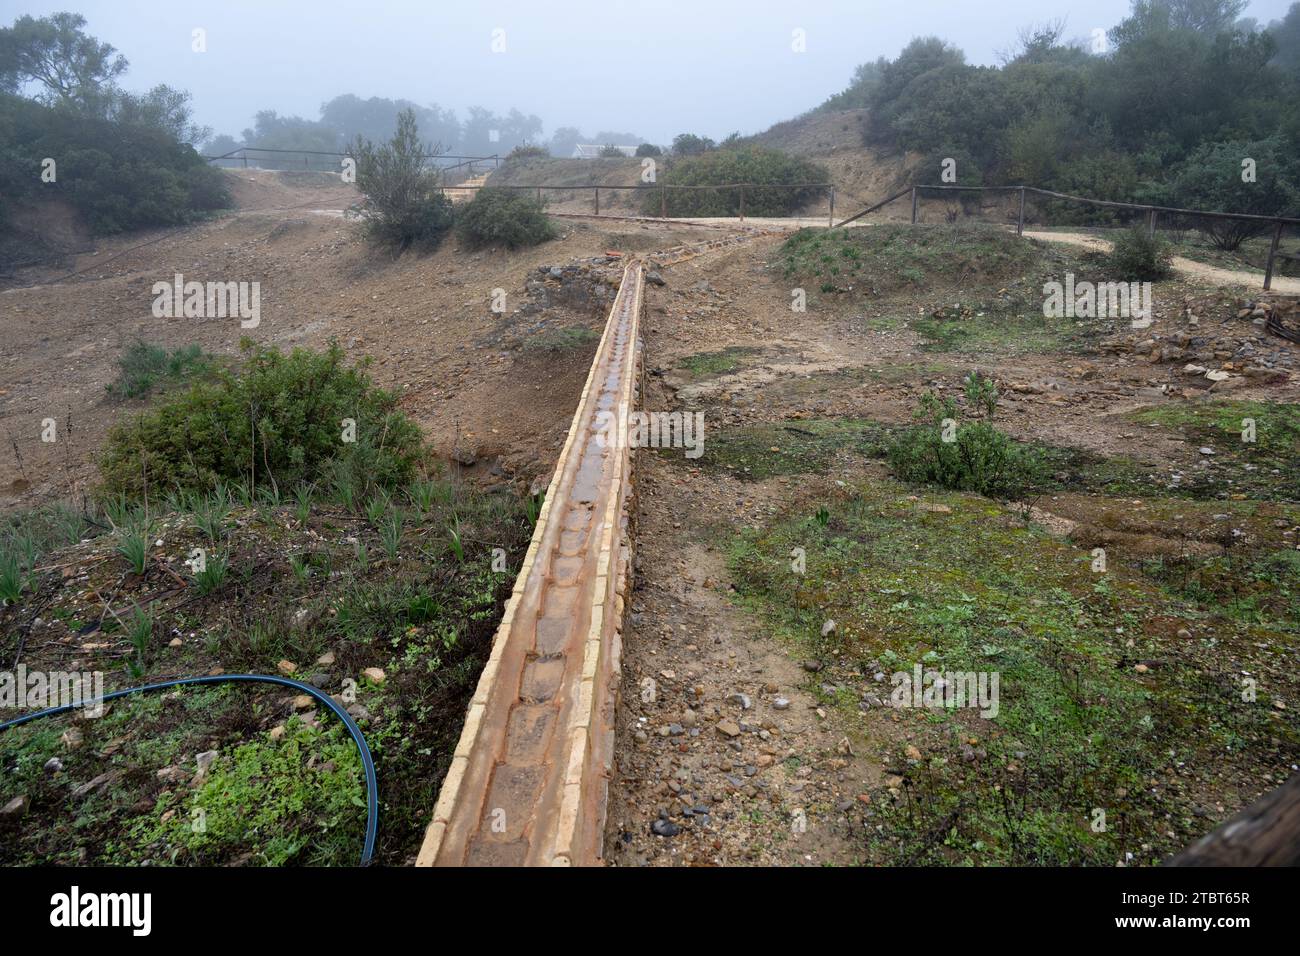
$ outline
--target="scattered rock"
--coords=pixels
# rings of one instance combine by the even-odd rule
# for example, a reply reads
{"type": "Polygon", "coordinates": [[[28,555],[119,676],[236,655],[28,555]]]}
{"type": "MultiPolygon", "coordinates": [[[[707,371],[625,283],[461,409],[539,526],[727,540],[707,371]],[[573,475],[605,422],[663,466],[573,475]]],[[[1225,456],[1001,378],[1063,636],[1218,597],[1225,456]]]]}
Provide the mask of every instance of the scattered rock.
{"type": "Polygon", "coordinates": [[[732,720],[728,719],[719,722],[716,726],[716,729],[725,736],[731,738],[735,738],[741,734],[741,730],[738,724],[732,720]]]}
{"type": "Polygon", "coordinates": [[[22,795],[12,799],[0,809],[0,819],[7,820],[15,820],[25,816],[30,806],[30,798],[26,795],[22,795]]]}
{"type": "Polygon", "coordinates": [[[654,835],[664,837],[672,837],[677,835],[681,832],[681,828],[676,824],[668,820],[662,819],[655,819],[651,825],[651,831],[654,835]]]}
{"type": "Polygon", "coordinates": [[[384,670],[378,667],[368,667],[362,671],[362,676],[377,684],[382,684],[386,679],[386,675],[384,670]]]}

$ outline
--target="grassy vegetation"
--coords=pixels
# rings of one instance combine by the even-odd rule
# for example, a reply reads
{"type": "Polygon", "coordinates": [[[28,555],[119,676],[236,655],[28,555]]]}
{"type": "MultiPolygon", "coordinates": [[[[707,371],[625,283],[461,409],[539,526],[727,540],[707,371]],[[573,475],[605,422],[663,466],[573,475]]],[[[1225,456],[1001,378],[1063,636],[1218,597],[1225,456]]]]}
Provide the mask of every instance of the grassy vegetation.
{"type": "Polygon", "coordinates": [[[697,353],[683,358],[676,363],[676,367],[682,370],[693,379],[705,379],[733,373],[746,364],[746,360],[762,354],[762,350],[754,347],[733,346],[717,351],[697,353]]]}
{"type": "Polygon", "coordinates": [[[589,348],[593,348],[602,336],[601,330],[578,326],[548,329],[523,339],[522,347],[527,352],[556,352],[589,348]]]}
{"type": "Polygon", "coordinates": [[[29,795],[35,815],[5,841],[0,857],[6,865],[172,865],[354,865],[360,856],[364,829],[364,783],[356,747],[332,716],[309,723],[292,716],[278,741],[260,728],[264,719],[278,712],[278,693],[225,684],[130,698],[112,705],[102,718],[89,720],[66,716],[25,725],[0,735],[0,762],[6,769],[5,791],[29,795]],[[217,750],[217,758],[197,781],[196,754],[217,750]],[[59,739],[73,727],[83,741],[72,751],[59,739]],[[52,755],[59,755],[65,769],[52,773],[44,767],[52,755]],[[162,779],[156,771],[176,767],[162,779]]]}
{"type": "Polygon", "coordinates": [[[160,387],[183,383],[193,378],[205,375],[214,369],[215,358],[195,343],[169,352],[166,348],[140,340],[128,347],[118,361],[119,371],[117,379],[105,387],[112,396],[123,398],[140,398],[160,387]]]}
{"type": "Polygon", "coordinates": [[[886,225],[849,229],[802,229],[782,244],[778,264],[787,279],[818,280],[824,293],[848,288],[889,290],[1015,277],[1041,268],[1060,253],[992,226],[980,224],[938,225],[886,225]]]}
{"type": "Polygon", "coordinates": [[[1187,494],[1204,494],[1224,491],[1239,495],[1300,501],[1300,475],[1295,467],[1300,458],[1300,405],[1270,402],[1231,400],[1217,400],[1154,406],[1136,411],[1131,416],[1136,423],[1154,425],[1179,433],[1191,444],[1213,449],[1212,470],[1192,472],[1185,480],[1187,494]],[[1243,439],[1247,421],[1254,423],[1254,442],[1243,439]]]}
{"type": "MultiPolygon", "coordinates": [[[[772,149],[748,146],[742,148],[714,150],[676,158],[661,172],[659,182],[666,186],[716,187],[740,183],[748,184],[744,190],[743,213],[752,216],[785,216],[797,211],[810,202],[825,199],[826,190],[815,185],[828,182],[828,172],[816,163],[772,149]]],[[[735,188],[696,188],[689,189],[647,190],[642,203],[643,214],[657,216],[661,211],[661,203],[665,201],[669,217],[734,217],[742,213],[741,191],[735,188]]]]}
{"type": "MultiPolygon", "coordinates": [[[[106,489],[84,514],[64,506],[8,516],[0,527],[0,659],[36,670],[66,670],[68,642],[81,647],[78,669],[104,672],[107,691],[173,676],[214,672],[288,673],[346,698],[376,757],[381,789],[381,862],[404,863],[415,852],[427,823],[428,803],[450,761],[460,724],[538,513],[537,501],[473,493],[435,474],[416,476],[423,452],[419,430],[358,368],[347,368],[336,345],[325,353],[255,350],[238,370],[220,371],[114,430],[103,465],[106,489]],[[343,418],[356,420],[356,442],[345,441],[343,418]]],[[[18,840],[0,840],[0,862],[156,864],[354,864],[359,855],[362,808],[356,755],[328,714],[317,722],[290,693],[244,688],[188,692],[116,702],[103,720],[56,718],[0,736],[0,804],[23,794],[32,800],[18,840]],[[189,786],[197,754],[218,751],[205,779],[189,786]],[[60,737],[74,723],[84,741],[74,746],[60,737]],[[64,768],[45,770],[52,757],[64,768]]]]}
{"type": "MultiPolygon", "coordinates": [[[[462,718],[537,514],[536,502],[472,494],[442,480],[429,478],[388,494],[376,491],[345,506],[337,491],[304,486],[281,500],[234,485],[151,503],[147,520],[143,504],[119,499],[100,517],[124,530],[57,555],[89,570],[85,580],[65,579],[58,566],[25,574],[26,587],[14,605],[0,610],[0,659],[11,662],[19,652],[22,628],[42,616],[40,639],[22,643],[22,661],[30,668],[61,668],[51,631],[97,647],[86,669],[103,670],[108,691],[176,674],[285,671],[337,694],[357,680],[356,715],[377,761],[381,790],[381,861],[401,864],[415,851],[427,822],[428,800],[446,770],[462,718]],[[143,616],[132,610],[145,594],[158,595],[143,616]],[[492,569],[497,547],[507,556],[507,571],[492,569]],[[185,564],[198,548],[205,552],[205,568],[185,564]],[[361,677],[371,666],[385,671],[381,683],[361,677]],[[139,541],[138,555],[117,550],[125,540],[139,541]]],[[[25,792],[33,801],[19,840],[0,853],[3,862],[88,862],[219,864],[354,863],[360,851],[361,804],[355,756],[328,714],[297,727],[290,693],[240,688],[221,692],[195,691],[118,703],[99,721],[77,721],[86,743],[72,751],[58,740],[74,718],[59,718],[0,735],[0,767],[26,770],[0,774],[0,796],[6,801],[25,792]],[[157,771],[176,766],[192,772],[196,753],[219,750],[208,781],[196,789],[157,780],[157,771]],[[106,772],[113,778],[90,797],[74,796],[75,789],[106,772]],[[206,833],[189,829],[197,810],[206,813],[206,833]],[[66,770],[50,776],[41,769],[56,755],[66,770]]]]}
{"type": "Polygon", "coordinates": [[[991,424],[998,398],[995,385],[977,372],[967,379],[967,415],[959,417],[956,399],[939,397],[930,391],[923,396],[915,413],[916,424],[896,435],[888,446],[888,458],[895,475],[907,481],[931,483],[957,490],[975,491],[985,495],[1014,497],[1044,485],[1047,465],[1034,446],[1015,442],[991,424]],[[976,421],[969,418],[971,413],[984,416],[976,421]]]}
{"type": "Polygon", "coordinates": [[[678,453],[667,457],[691,466],[732,473],[747,480],[761,480],[775,476],[808,473],[825,473],[835,461],[882,456],[887,446],[888,427],[874,422],[845,419],[826,419],[764,424],[708,433],[703,455],[697,459],[685,459],[678,453]]]}
{"type": "Polygon", "coordinates": [[[995,300],[938,309],[929,316],[912,319],[908,325],[922,337],[921,348],[926,351],[944,353],[995,353],[1016,354],[1085,351],[1097,333],[1097,326],[1085,327],[1074,320],[1049,318],[1042,315],[1040,301],[1037,314],[1030,310],[1034,307],[1019,297],[1004,297],[995,300]]]}
{"type": "MultiPolygon", "coordinates": [[[[858,714],[858,697],[890,694],[889,674],[924,668],[1000,673],[1000,713],[989,721],[970,710],[924,708],[899,711],[900,723],[875,723],[879,760],[897,780],[893,791],[873,794],[867,861],[879,863],[1114,864],[1140,846],[1139,862],[1155,862],[1208,828],[1205,807],[1221,794],[1264,789],[1285,777],[1300,748],[1296,727],[1271,710],[1271,699],[1295,692],[1285,650],[1300,634],[1295,605],[1271,604],[1248,622],[1222,610],[1212,575],[1200,577],[1205,594],[1176,593],[1138,570],[1112,567],[1106,574],[1092,571],[1089,554],[1035,531],[987,499],[955,493],[926,496],[933,510],[920,510],[901,486],[881,481],[736,537],[730,562],[741,600],[798,647],[798,654],[835,662],[817,681],[840,684],[841,693],[826,699],[858,714]],[[1267,688],[1256,701],[1243,700],[1240,670],[1247,669],[1267,688]],[[806,550],[806,575],[793,574],[788,556],[796,546],[806,550]],[[1106,829],[1094,830],[1097,809],[1106,812],[1106,829]],[[823,637],[820,625],[830,617],[838,626],[823,637]]],[[[1276,580],[1292,566],[1271,553],[1249,559],[1260,574],[1276,580]]]]}

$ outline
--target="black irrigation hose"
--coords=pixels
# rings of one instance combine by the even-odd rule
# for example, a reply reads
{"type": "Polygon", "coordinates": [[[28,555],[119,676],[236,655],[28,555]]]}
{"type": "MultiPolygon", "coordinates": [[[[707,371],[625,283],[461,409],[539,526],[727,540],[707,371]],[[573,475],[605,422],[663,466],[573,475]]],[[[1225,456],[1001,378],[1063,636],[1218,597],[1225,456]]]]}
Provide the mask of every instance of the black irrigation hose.
{"type": "Polygon", "coordinates": [[[22,716],[0,724],[1,731],[33,721],[134,694],[180,686],[236,682],[269,683],[293,688],[308,694],[326,706],[343,722],[358,750],[365,770],[367,789],[367,820],[365,841],[360,863],[363,867],[370,863],[374,853],[378,822],[378,797],[377,778],[373,758],[361,730],[349,714],[335,701],[319,689],[308,684],[280,676],[247,674],[191,677],[117,691],[93,699],[46,709],[22,716]]]}

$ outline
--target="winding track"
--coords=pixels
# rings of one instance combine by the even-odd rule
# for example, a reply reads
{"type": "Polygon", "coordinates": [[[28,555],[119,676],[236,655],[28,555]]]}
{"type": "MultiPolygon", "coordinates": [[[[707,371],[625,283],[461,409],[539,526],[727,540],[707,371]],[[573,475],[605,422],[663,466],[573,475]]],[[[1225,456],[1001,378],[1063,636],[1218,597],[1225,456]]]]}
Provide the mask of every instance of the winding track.
{"type": "Polygon", "coordinates": [[[630,563],[628,529],[631,459],[626,442],[604,442],[599,415],[637,407],[640,374],[638,335],[644,281],[641,263],[628,264],[530,544],[476,690],[416,865],[587,865],[599,862],[607,784],[611,762],[624,597],[630,563]]]}

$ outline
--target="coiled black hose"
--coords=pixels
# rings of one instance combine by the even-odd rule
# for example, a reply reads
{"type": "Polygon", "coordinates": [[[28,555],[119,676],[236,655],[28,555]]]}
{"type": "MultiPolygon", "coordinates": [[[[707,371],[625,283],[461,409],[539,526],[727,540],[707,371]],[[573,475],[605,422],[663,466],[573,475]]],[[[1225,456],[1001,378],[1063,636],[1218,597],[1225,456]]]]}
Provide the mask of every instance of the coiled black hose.
{"type": "Polygon", "coordinates": [[[116,691],[93,699],[46,709],[22,716],[0,724],[1,731],[33,721],[138,693],[161,690],[181,686],[241,682],[274,684],[293,688],[308,694],[331,710],[345,725],[360,754],[366,777],[367,793],[367,820],[365,840],[360,865],[368,865],[373,857],[377,836],[378,814],[378,799],[377,778],[373,758],[360,728],[349,714],[331,697],[316,687],[288,678],[272,675],[235,674],[185,678],[116,691]]]}

